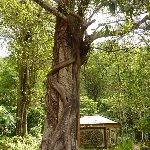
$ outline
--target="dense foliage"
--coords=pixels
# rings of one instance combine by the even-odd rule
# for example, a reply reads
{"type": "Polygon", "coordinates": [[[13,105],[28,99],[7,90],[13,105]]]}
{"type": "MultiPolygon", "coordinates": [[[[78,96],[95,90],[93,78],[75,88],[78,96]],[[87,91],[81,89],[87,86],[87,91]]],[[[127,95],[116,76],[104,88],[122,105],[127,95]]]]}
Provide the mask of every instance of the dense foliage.
{"type": "MultiPolygon", "coordinates": [[[[87,95],[94,100],[97,105],[96,112],[106,116],[119,121],[122,125],[124,132],[133,138],[133,139],[140,140],[143,138],[148,138],[149,134],[149,129],[150,124],[149,117],[150,117],[149,110],[150,97],[149,92],[149,77],[150,72],[149,67],[149,47],[143,47],[139,48],[129,49],[128,52],[124,51],[108,52],[102,51],[104,52],[94,52],[91,56],[87,65],[83,70],[82,83],[82,89],[84,86],[84,92],[82,93],[87,95]],[[99,94],[100,96],[95,96],[99,94]],[[99,93],[104,93],[100,94],[99,93]]],[[[90,106],[87,103],[87,108],[90,106]]],[[[81,104],[81,111],[82,109],[82,102],[81,104]]]]}

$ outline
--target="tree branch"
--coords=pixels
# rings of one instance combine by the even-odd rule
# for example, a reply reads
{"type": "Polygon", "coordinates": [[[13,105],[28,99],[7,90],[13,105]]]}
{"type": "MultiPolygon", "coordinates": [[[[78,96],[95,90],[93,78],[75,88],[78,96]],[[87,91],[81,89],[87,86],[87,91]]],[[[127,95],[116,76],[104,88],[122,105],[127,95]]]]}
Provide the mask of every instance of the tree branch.
{"type": "Polygon", "coordinates": [[[97,20],[94,19],[88,22],[83,25],[85,30],[92,24],[97,20]]]}
{"type": "Polygon", "coordinates": [[[57,10],[56,8],[52,7],[46,2],[43,0],[32,0],[35,2],[42,7],[42,8],[56,16],[57,16],[67,21],[67,17],[63,14],[58,11],[57,10]]]}
{"type": "Polygon", "coordinates": [[[70,15],[75,17],[80,21],[82,22],[84,20],[77,14],[76,14],[73,12],[69,10],[68,9],[68,14],[70,14],[70,15]]]}
{"type": "Polygon", "coordinates": [[[148,20],[150,20],[150,18],[147,14],[144,18],[139,21],[135,23],[134,24],[133,29],[137,29],[141,26],[140,25],[144,23],[148,20]]]}
{"type": "Polygon", "coordinates": [[[50,73],[50,75],[54,75],[56,72],[65,67],[70,65],[71,64],[75,62],[75,60],[76,59],[72,58],[68,60],[66,60],[61,62],[55,66],[54,67],[50,72],[49,74],[48,72],[48,76],[50,73]]]}
{"type": "Polygon", "coordinates": [[[150,20],[150,18],[147,14],[145,17],[136,23],[133,24],[133,25],[131,29],[130,27],[126,33],[123,33],[123,29],[122,31],[116,31],[118,30],[114,31],[109,31],[109,33],[106,33],[106,31],[100,32],[94,32],[94,33],[90,35],[90,43],[91,43],[95,40],[99,38],[112,36],[116,36],[116,34],[120,35],[121,36],[125,35],[125,34],[130,32],[136,29],[137,29],[144,23],[148,20],[150,20]]]}
{"type": "MultiPolygon", "coordinates": [[[[95,40],[99,38],[105,37],[116,36],[116,31],[110,31],[109,33],[105,33],[107,32],[105,31],[102,32],[94,33],[91,35],[90,36],[90,43],[91,43],[95,40]]],[[[121,34],[117,33],[120,35],[123,35],[121,34]]]]}
{"type": "Polygon", "coordinates": [[[52,78],[51,81],[52,85],[52,89],[53,87],[59,94],[62,100],[64,107],[67,103],[67,98],[64,86],[62,85],[58,82],[57,81],[56,79],[52,78]]]}
{"type": "MultiPolygon", "coordinates": [[[[56,16],[57,16],[65,20],[65,21],[69,21],[68,20],[67,16],[66,16],[62,13],[57,10],[57,8],[53,7],[50,6],[46,1],[42,0],[32,0],[35,2],[42,7],[42,8],[56,16]]],[[[70,15],[75,17],[79,19],[78,20],[82,21],[82,18],[80,16],[69,10],[68,9],[67,13],[70,14],[70,15]]]]}

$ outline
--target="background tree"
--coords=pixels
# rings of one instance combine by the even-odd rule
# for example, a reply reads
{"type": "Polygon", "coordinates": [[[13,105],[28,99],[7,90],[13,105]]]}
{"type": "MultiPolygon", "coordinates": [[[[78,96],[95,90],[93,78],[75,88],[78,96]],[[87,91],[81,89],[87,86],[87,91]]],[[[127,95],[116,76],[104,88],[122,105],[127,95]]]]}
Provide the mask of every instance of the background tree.
{"type": "Polygon", "coordinates": [[[90,115],[97,114],[98,113],[97,106],[97,102],[94,102],[94,100],[90,99],[86,96],[81,96],[80,101],[80,116],[90,115]]]}
{"type": "Polygon", "coordinates": [[[98,53],[92,53],[90,56],[89,61],[88,59],[88,64],[84,66],[82,70],[81,71],[81,82],[83,83],[84,87],[85,90],[86,88],[86,95],[90,98],[94,100],[98,100],[98,98],[100,98],[104,97],[105,93],[106,83],[105,81],[107,80],[107,72],[106,68],[107,66],[107,62],[103,59],[101,59],[102,55],[101,58],[98,53]]]}
{"type": "Polygon", "coordinates": [[[17,119],[16,126],[16,135],[24,136],[27,132],[27,111],[30,104],[32,100],[37,98],[35,92],[38,73],[39,70],[43,70],[46,74],[47,65],[46,64],[51,62],[51,48],[53,44],[52,35],[52,24],[45,25],[48,19],[51,19],[50,16],[45,16],[43,12],[39,8],[34,5],[30,5],[30,1],[22,1],[22,2],[15,0],[11,0],[13,1],[5,2],[6,1],[1,2],[1,12],[3,15],[1,16],[3,31],[3,35],[10,40],[9,45],[10,52],[13,59],[17,65],[18,77],[17,110],[16,115],[17,119]]]}
{"type": "MultiPolygon", "coordinates": [[[[142,122],[148,123],[148,118],[149,98],[148,85],[149,81],[148,76],[149,72],[148,67],[149,47],[143,46],[142,47],[127,49],[123,51],[116,47],[116,51],[112,53],[112,52],[102,51],[98,52],[96,50],[91,56],[87,65],[88,67],[87,69],[91,67],[96,61],[99,65],[99,62],[105,62],[101,68],[103,71],[108,72],[101,78],[105,80],[105,89],[103,89],[105,94],[104,96],[97,99],[96,98],[96,102],[100,103],[102,105],[97,105],[97,109],[99,113],[109,117],[111,117],[119,121],[122,125],[122,136],[129,136],[137,140],[141,140],[147,138],[148,132],[143,123],[143,131],[142,128],[142,122]],[[95,60],[94,55],[98,56],[95,60]]],[[[99,76],[93,76],[94,80],[98,80],[99,76]]],[[[91,72],[87,72],[86,76],[91,73],[92,75],[93,69],[91,72]]],[[[85,81],[90,84],[91,80],[85,81]]],[[[88,89],[84,89],[90,91],[90,85],[88,89]]],[[[99,82],[94,82],[97,83],[99,86],[99,82]]],[[[81,84],[85,84],[82,81],[81,84]]],[[[91,85],[91,91],[93,88],[91,85]]]]}

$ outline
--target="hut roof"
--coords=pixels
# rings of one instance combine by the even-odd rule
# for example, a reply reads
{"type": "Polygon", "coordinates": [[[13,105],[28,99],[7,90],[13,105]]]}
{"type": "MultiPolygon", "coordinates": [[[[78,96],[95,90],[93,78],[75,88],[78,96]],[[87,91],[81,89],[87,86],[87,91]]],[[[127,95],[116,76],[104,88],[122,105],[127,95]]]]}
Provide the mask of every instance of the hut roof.
{"type": "Polygon", "coordinates": [[[80,123],[81,125],[85,124],[83,125],[88,125],[93,124],[91,125],[102,124],[119,124],[117,122],[113,121],[102,116],[97,115],[95,116],[85,116],[80,118],[80,123]]]}

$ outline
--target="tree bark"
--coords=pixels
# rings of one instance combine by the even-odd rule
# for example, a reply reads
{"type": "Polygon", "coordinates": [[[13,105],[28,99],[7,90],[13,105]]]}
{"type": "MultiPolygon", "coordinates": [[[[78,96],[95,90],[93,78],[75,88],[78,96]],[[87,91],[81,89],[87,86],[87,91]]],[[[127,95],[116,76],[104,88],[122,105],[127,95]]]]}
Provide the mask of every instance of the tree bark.
{"type": "Polygon", "coordinates": [[[16,118],[17,116],[16,129],[16,135],[23,136],[27,133],[27,107],[28,103],[27,92],[27,67],[22,65],[20,65],[19,68],[19,78],[18,93],[17,107],[16,118]]]}
{"type": "MultiPolygon", "coordinates": [[[[42,150],[77,150],[79,146],[78,139],[79,139],[78,135],[79,125],[79,75],[81,64],[80,54],[80,50],[81,44],[79,34],[78,36],[79,31],[73,32],[79,28],[78,24],[70,24],[61,18],[57,17],[56,21],[55,32],[54,42],[53,57],[54,58],[53,63],[53,67],[51,71],[47,77],[47,91],[45,101],[46,106],[45,108],[46,114],[43,137],[40,148],[42,150]]],[[[74,17],[70,17],[71,20],[74,20],[74,17]]]]}
{"type": "Polygon", "coordinates": [[[30,103],[32,99],[34,86],[35,84],[35,71],[34,64],[33,62],[29,68],[27,61],[27,60],[25,56],[26,51],[24,51],[22,56],[22,60],[18,66],[19,79],[18,90],[17,108],[16,115],[17,120],[16,123],[16,135],[21,136],[23,137],[26,133],[27,135],[27,111],[30,103]]]}

